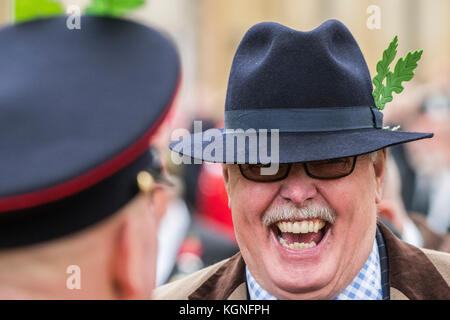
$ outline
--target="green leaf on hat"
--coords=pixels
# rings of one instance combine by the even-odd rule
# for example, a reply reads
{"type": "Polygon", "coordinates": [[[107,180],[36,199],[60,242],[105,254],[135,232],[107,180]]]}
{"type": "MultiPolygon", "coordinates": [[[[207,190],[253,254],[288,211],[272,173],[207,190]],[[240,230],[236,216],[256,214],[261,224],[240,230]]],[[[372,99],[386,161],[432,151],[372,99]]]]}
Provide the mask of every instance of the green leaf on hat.
{"type": "Polygon", "coordinates": [[[117,17],[121,16],[126,12],[130,10],[134,9],[145,4],[145,0],[92,0],[92,4],[86,8],[85,13],[91,15],[108,16],[117,17]]]}
{"type": "Polygon", "coordinates": [[[386,104],[387,103],[393,101],[392,93],[394,92],[398,94],[402,92],[403,90],[402,82],[410,81],[414,75],[414,69],[418,66],[417,62],[420,60],[423,50],[411,52],[408,52],[405,58],[400,58],[397,62],[394,68],[394,72],[390,71],[389,66],[393,61],[397,53],[398,39],[396,35],[387,48],[383,53],[382,60],[379,61],[376,66],[377,74],[372,80],[375,87],[372,94],[374,98],[375,104],[378,109],[383,110],[386,104]],[[382,84],[386,78],[386,85],[382,84]]]}
{"type": "Polygon", "coordinates": [[[22,22],[32,20],[38,18],[45,18],[49,17],[54,16],[64,15],[64,9],[58,1],[50,0],[16,0],[14,3],[14,22],[22,22]]]}
{"type": "Polygon", "coordinates": [[[376,66],[377,74],[372,81],[375,87],[373,91],[373,96],[375,100],[375,105],[380,109],[384,109],[380,105],[380,98],[382,91],[384,87],[383,85],[383,81],[386,77],[389,72],[389,66],[395,58],[397,51],[398,39],[396,35],[391,42],[386,50],[385,49],[382,56],[382,60],[379,61],[376,66]]]}

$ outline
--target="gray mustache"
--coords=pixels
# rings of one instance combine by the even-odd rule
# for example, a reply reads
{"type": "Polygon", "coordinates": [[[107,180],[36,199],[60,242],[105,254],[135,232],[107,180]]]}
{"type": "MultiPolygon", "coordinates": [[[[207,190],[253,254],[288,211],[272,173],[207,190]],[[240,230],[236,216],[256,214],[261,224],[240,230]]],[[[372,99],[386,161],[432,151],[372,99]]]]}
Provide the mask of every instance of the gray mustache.
{"type": "Polygon", "coordinates": [[[333,209],[326,207],[318,205],[312,205],[304,207],[299,208],[291,204],[287,204],[289,205],[284,205],[275,207],[268,210],[263,217],[262,221],[265,226],[269,226],[281,220],[290,220],[313,219],[321,219],[330,223],[334,224],[336,217],[336,213],[333,209]]]}

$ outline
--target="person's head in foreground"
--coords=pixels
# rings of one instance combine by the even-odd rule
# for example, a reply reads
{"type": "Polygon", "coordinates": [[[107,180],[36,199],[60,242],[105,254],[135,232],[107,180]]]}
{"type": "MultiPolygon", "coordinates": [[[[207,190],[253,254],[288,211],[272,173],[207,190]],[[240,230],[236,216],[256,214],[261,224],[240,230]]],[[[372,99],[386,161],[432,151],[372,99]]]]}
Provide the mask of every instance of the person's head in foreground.
{"type": "Polygon", "coordinates": [[[156,236],[156,219],[165,210],[160,195],[164,191],[158,159],[149,147],[173,100],[179,81],[179,62],[177,53],[172,43],[154,29],[120,19],[85,17],[81,18],[82,30],[67,30],[65,17],[25,22],[0,30],[0,70],[0,150],[0,299],[61,299],[74,298],[93,299],[150,298],[155,280],[156,236]]]}
{"type": "Polygon", "coordinates": [[[253,26],[244,37],[237,50],[231,70],[225,109],[225,130],[215,135],[211,132],[202,145],[189,145],[190,136],[170,145],[173,151],[206,161],[221,162],[240,253],[232,258],[172,284],[157,289],[155,298],[226,299],[335,299],[450,298],[449,279],[442,276],[450,258],[441,253],[425,252],[401,242],[384,226],[377,222],[377,204],[381,200],[386,164],[386,147],[429,137],[433,134],[394,131],[383,128],[381,112],[375,106],[370,75],[361,51],[347,28],[340,22],[331,19],[310,32],[296,31],[276,23],[263,23],[253,26]],[[271,151],[263,150],[263,155],[277,152],[278,171],[267,174],[273,164],[261,161],[261,152],[266,142],[264,134],[249,134],[252,129],[279,129],[279,139],[267,139],[271,151]],[[227,145],[233,138],[230,130],[239,128],[248,133],[248,140],[234,149],[227,145]],[[256,159],[251,143],[256,135],[259,149],[256,159]]]}

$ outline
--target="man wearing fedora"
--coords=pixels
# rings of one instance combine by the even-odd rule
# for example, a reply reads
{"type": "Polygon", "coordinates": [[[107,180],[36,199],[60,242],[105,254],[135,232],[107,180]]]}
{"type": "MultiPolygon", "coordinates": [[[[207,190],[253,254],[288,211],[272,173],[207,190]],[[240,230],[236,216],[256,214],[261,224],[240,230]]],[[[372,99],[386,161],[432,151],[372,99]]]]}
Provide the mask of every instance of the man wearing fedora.
{"type": "MultiPolygon", "coordinates": [[[[156,290],[155,297],[159,299],[429,299],[450,299],[450,256],[444,253],[416,248],[395,237],[377,218],[377,204],[381,199],[386,166],[386,147],[429,137],[433,134],[404,132],[383,129],[382,114],[374,105],[371,78],[362,53],[348,29],[339,21],[329,20],[310,32],[296,31],[276,23],[261,23],[254,26],[246,33],[237,50],[230,73],[225,109],[225,128],[222,132],[224,144],[227,139],[235,139],[226,132],[231,130],[278,129],[278,170],[270,175],[262,170],[270,165],[261,161],[249,161],[252,155],[248,145],[238,145],[232,155],[223,153],[223,174],[240,252],[234,256],[156,290]],[[245,160],[239,159],[238,154],[245,154],[245,160]]],[[[204,161],[218,161],[206,152],[197,152],[208,147],[207,141],[189,148],[180,148],[184,140],[171,144],[171,149],[193,158],[199,154],[204,161]]]]}

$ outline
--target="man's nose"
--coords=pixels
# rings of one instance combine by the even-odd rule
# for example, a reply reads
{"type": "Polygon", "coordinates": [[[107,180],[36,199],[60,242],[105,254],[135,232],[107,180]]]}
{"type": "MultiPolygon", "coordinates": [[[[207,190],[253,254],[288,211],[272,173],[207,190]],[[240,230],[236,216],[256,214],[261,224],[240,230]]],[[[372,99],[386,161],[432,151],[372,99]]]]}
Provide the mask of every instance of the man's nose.
{"type": "Polygon", "coordinates": [[[280,196],[285,200],[291,201],[295,204],[301,205],[308,200],[312,200],[316,196],[318,192],[316,186],[316,182],[313,178],[309,177],[305,171],[303,164],[293,164],[289,173],[288,177],[282,180],[282,184],[280,190],[280,196]]]}

